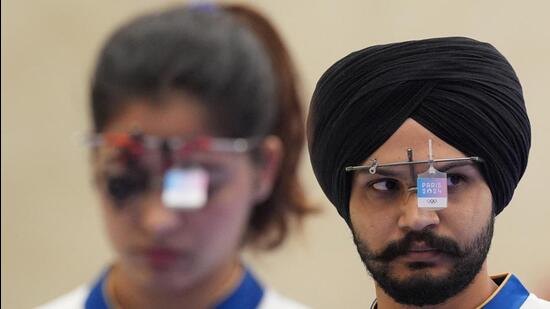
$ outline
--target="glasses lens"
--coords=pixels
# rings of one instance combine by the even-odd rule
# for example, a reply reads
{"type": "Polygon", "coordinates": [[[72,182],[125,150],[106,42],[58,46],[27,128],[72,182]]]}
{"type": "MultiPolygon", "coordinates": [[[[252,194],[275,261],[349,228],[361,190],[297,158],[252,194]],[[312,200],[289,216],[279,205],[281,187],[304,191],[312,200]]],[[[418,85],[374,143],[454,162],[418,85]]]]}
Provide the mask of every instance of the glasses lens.
{"type": "MultiPolygon", "coordinates": [[[[429,168],[429,164],[425,163],[415,164],[395,166],[378,166],[374,175],[367,170],[355,173],[355,181],[363,188],[366,204],[377,206],[384,206],[395,205],[401,203],[406,203],[412,194],[416,192],[417,179],[418,175],[426,172],[429,168]]],[[[464,161],[460,162],[446,162],[433,164],[437,170],[447,173],[447,187],[449,203],[458,203],[463,200],[466,196],[478,188],[483,179],[476,165],[469,161],[464,161]]]]}
{"type": "Polygon", "coordinates": [[[232,177],[235,156],[244,154],[237,154],[214,152],[206,152],[202,151],[189,154],[186,158],[166,164],[162,159],[161,151],[147,150],[138,156],[121,149],[114,151],[103,152],[104,157],[99,159],[99,175],[105,191],[116,208],[124,208],[128,205],[138,202],[142,196],[154,190],[162,190],[162,184],[167,172],[172,169],[194,169],[199,168],[209,180],[205,187],[207,199],[215,195],[232,177]]]}
{"type": "Polygon", "coordinates": [[[356,180],[361,183],[367,203],[375,205],[385,205],[399,203],[406,196],[408,185],[411,179],[409,175],[408,168],[400,166],[401,167],[379,167],[376,173],[372,174],[367,171],[358,173],[356,175],[356,180]]]}
{"type": "Polygon", "coordinates": [[[150,180],[148,173],[140,169],[130,169],[118,175],[112,175],[107,177],[107,190],[112,199],[114,200],[116,205],[122,205],[130,199],[146,192],[149,188],[150,180]]]}

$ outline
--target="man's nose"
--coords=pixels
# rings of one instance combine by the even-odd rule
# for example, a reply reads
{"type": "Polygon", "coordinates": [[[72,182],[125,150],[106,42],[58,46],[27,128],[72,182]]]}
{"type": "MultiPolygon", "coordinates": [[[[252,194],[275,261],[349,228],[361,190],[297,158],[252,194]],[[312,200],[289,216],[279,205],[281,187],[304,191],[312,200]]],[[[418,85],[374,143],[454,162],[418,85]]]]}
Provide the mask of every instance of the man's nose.
{"type": "Polygon", "coordinates": [[[400,208],[400,216],[398,222],[399,228],[409,231],[419,231],[437,226],[439,223],[439,216],[436,211],[420,208],[418,206],[416,191],[416,187],[412,187],[407,190],[405,198],[400,208]]]}

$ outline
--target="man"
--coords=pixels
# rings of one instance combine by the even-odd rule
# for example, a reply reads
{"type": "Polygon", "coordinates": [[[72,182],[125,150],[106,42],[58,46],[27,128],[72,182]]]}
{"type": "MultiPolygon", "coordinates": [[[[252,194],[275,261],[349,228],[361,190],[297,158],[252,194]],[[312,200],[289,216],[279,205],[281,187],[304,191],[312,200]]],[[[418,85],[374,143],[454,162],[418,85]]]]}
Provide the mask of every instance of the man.
{"type": "Polygon", "coordinates": [[[491,45],[466,38],[452,37],[405,42],[371,47],[350,54],[329,68],[318,83],[312,99],[308,121],[308,141],[312,166],[322,189],[351,229],[360,257],[376,282],[376,299],[372,308],[396,308],[422,306],[441,308],[550,308],[550,304],[528,292],[513,274],[489,277],[486,258],[492,238],[494,218],[507,206],[526,167],[530,145],[530,126],[524,103],[521,86],[513,69],[504,57],[491,45]]]}

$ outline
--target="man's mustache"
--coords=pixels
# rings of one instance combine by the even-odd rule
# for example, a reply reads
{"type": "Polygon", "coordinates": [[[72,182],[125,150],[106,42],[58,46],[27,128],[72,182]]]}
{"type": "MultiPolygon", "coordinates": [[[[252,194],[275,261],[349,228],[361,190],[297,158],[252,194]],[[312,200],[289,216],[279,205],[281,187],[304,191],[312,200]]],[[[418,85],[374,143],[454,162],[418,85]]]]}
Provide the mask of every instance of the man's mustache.
{"type": "Polygon", "coordinates": [[[413,231],[408,233],[403,239],[391,242],[381,253],[377,254],[375,253],[371,256],[375,261],[388,262],[393,260],[400,256],[406,255],[413,247],[415,243],[423,243],[430,248],[453,257],[460,257],[464,256],[464,252],[460,248],[458,244],[453,240],[449,238],[435,235],[431,230],[425,230],[421,231],[413,231]]]}

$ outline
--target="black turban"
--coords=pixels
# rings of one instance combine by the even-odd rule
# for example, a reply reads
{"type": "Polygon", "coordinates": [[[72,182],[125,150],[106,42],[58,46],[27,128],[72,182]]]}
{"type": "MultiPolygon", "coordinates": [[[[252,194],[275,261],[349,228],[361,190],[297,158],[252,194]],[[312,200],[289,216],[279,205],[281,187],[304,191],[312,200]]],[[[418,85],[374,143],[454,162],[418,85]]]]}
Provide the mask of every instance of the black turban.
{"type": "Polygon", "coordinates": [[[451,37],[405,42],[374,46],[354,52],[338,61],[325,72],[318,82],[311,101],[308,120],[308,145],[313,169],[322,189],[349,225],[349,203],[352,175],[343,169],[347,166],[360,165],[396,131],[406,119],[411,118],[436,135],[468,156],[479,156],[485,160],[480,166],[482,174],[492,193],[495,213],[499,214],[510,201],[516,187],[526,168],[530,143],[530,123],[526,112],[521,85],[511,65],[492,45],[467,38],[451,37]]]}

